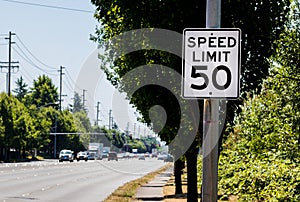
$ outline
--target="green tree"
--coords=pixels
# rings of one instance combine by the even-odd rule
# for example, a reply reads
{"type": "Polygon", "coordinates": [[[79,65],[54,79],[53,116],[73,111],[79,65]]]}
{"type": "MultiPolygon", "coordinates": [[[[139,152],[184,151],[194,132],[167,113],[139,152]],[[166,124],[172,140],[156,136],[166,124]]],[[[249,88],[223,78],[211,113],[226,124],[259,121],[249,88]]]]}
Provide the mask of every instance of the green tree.
{"type": "Polygon", "coordinates": [[[242,112],[236,117],[234,131],[224,145],[224,151],[221,157],[220,170],[220,180],[221,191],[227,196],[231,194],[238,195],[240,200],[247,201],[254,201],[258,200],[267,201],[300,201],[300,195],[299,171],[300,153],[300,131],[299,127],[300,119],[299,109],[300,75],[299,67],[300,61],[300,33],[299,3],[292,4],[295,9],[290,16],[290,20],[281,36],[276,42],[277,47],[276,51],[270,60],[271,65],[270,76],[265,79],[262,85],[262,91],[253,97],[249,97],[241,108],[242,112]]]}
{"type": "Polygon", "coordinates": [[[36,105],[37,107],[41,107],[51,105],[56,105],[54,104],[58,102],[58,93],[57,89],[50,78],[48,76],[44,75],[40,76],[39,76],[37,80],[34,80],[32,90],[31,88],[31,93],[26,96],[27,107],[28,106],[30,106],[32,104],[36,105]]]}
{"type": "Polygon", "coordinates": [[[35,105],[31,105],[29,109],[30,113],[34,120],[34,123],[37,134],[35,139],[30,139],[32,147],[32,148],[36,148],[38,151],[42,151],[43,153],[50,154],[52,153],[52,150],[49,145],[50,145],[51,139],[50,135],[49,135],[51,131],[53,123],[50,115],[48,114],[53,114],[56,109],[55,109],[51,106],[46,106],[38,108],[37,109],[35,105]]]}
{"type": "Polygon", "coordinates": [[[4,159],[8,161],[11,157],[10,153],[10,149],[15,149],[15,154],[16,154],[15,158],[20,158],[21,156],[25,157],[25,151],[30,148],[29,142],[30,138],[35,138],[36,133],[34,126],[33,121],[27,108],[17,99],[15,97],[9,96],[4,93],[0,94],[0,102],[1,120],[2,126],[1,126],[4,136],[2,136],[3,140],[1,147],[5,149],[5,152],[2,154],[4,159]]]}
{"type": "Polygon", "coordinates": [[[10,148],[13,147],[12,139],[14,134],[13,133],[13,120],[12,111],[10,103],[10,97],[4,93],[1,93],[0,101],[1,117],[3,125],[3,139],[4,139],[1,145],[2,145],[3,151],[3,158],[6,162],[7,161],[10,159],[10,148]]]}
{"type": "Polygon", "coordinates": [[[13,92],[14,92],[17,99],[21,101],[22,101],[23,98],[27,95],[28,91],[28,84],[25,83],[22,76],[19,78],[18,78],[16,82],[15,82],[17,86],[16,89],[13,90],[13,92]]]}
{"type": "Polygon", "coordinates": [[[0,159],[3,160],[4,160],[4,155],[5,143],[4,139],[5,141],[5,127],[3,122],[2,113],[1,111],[0,126],[0,159]]]}
{"type": "MultiPolygon", "coordinates": [[[[269,65],[267,60],[274,50],[273,45],[273,41],[278,38],[282,27],[284,24],[288,10],[289,0],[273,1],[262,0],[246,1],[227,1],[222,1],[222,27],[239,27],[242,31],[242,89],[245,91],[258,88],[261,81],[267,76],[269,65]]],[[[172,0],[166,1],[153,0],[149,1],[136,1],[136,2],[120,0],[91,0],[98,10],[95,16],[101,24],[100,29],[97,30],[95,39],[101,44],[115,36],[129,30],[144,28],[162,28],[175,31],[181,33],[184,28],[189,27],[205,27],[205,11],[206,7],[205,0],[186,3],[172,0]]],[[[164,107],[168,115],[168,119],[165,127],[160,134],[161,138],[169,142],[177,132],[180,114],[178,110],[178,105],[174,99],[166,93],[164,89],[156,86],[149,86],[136,92],[131,100],[144,117],[145,121],[149,122],[148,113],[149,108],[155,104],[159,104],[164,107]]],[[[115,85],[120,85],[120,79],[125,73],[138,66],[148,64],[161,64],[172,68],[178,72],[181,72],[181,59],[170,54],[154,50],[142,50],[120,57],[114,61],[113,65],[104,68],[107,74],[107,78],[115,85]]],[[[188,201],[191,201],[198,197],[197,188],[197,173],[195,172],[197,155],[198,151],[197,146],[200,140],[200,136],[197,136],[194,143],[187,154],[188,170],[188,201]]],[[[234,112],[236,108],[236,103],[229,102],[229,114],[228,119],[233,120],[234,112]]],[[[202,133],[201,125],[198,134],[202,133]]],[[[146,44],[147,39],[141,43],[146,44]]],[[[115,52],[109,52],[110,56],[115,52]]],[[[116,55],[121,54],[117,51],[116,55]]],[[[136,78],[131,80],[135,82],[136,78]]],[[[202,104],[198,104],[201,108],[202,104]]],[[[173,41],[168,44],[176,42],[173,41]]]]}
{"type": "MultiPolygon", "coordinates": [[[[73,116],[68,110],[64,110],[61,112],[57,110],[56,109],[52,115],[52,123],[53,123],[51,131],[57,133],[73,133],[77,132],[76,127],[76,125],[73,116]]],[[[58,152],[59,150],[66,149],[73,149],[71,150],[76,151],[80,150],[81,146],[79,139],[79,135],[77,134],[65,134],[63,135],[57,135],[56,138],[56,147],[57,145],[56,151],[58,152]]],[[[54,143],[54,138],[52,135],[52,146],[54,143]]]]}
{"type": "MultiPolygon", "coordinates": [[[[90,133],[92,132],[92,128],[90,120],[85,111],[82,110],[80,111],[73,112],[74,119],[77,132],[86,133],[90,133]]],[[[90,135],[88,134],[84,134],[80,135],[80,140],[85,147],[86,148],[88,148],[88,144],[91,140],[90,135]]]]}
{"type": "Polygon", "coordinates": [[[71,149],[77,151],[81,149],[81,144],[79,139],[79,135],[75,134],[67,134],[69,133],[73,133],[77,132],[75,121],[72,113],[67,110],[60,111],[52,106],[50,105],[45,105],[39,108],[34,105],[30,107],[32,115],[35,119],[35,126],[38,130],[38,138],[36,143],[38,148],[42,151],[52,156],[53,156],[55,141],[56,140],[56,151],[58,152],[63,149],[71,149]],[[56,135],[55,139],[55,133],[65,133],[61,135],[56,135]],[[50,135],[51,132],[54,135],[50,135]]]}
{"type": "Polygon", "coordinates": [[[76,91],[74,95],[73,110],[72,109],[73,113],[84,111],[84,108],[82,100],[80,96],[76,91]]]}

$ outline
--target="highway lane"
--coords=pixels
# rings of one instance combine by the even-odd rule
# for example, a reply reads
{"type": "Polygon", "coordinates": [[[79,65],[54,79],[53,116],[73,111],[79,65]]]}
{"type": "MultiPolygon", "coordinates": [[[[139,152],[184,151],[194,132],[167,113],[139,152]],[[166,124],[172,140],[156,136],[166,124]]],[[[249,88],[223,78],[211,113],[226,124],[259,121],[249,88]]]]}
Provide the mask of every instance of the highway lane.
{"type": "Polygon", "coordinates": [[[49,202],[91,202],[102,201],[116,189],[120,186],[127,182],[138,178],[163,166],[163,161],[147,158],[146,160],[130,159],[122,159],[118,161],[110,161],[104,160],[83,162],[85,161],[75,162],[64,162],[60,163],[56,160],[50,160],[38,162],[22,163],[0,164],[0,202],[38,201],[49,202]]]}

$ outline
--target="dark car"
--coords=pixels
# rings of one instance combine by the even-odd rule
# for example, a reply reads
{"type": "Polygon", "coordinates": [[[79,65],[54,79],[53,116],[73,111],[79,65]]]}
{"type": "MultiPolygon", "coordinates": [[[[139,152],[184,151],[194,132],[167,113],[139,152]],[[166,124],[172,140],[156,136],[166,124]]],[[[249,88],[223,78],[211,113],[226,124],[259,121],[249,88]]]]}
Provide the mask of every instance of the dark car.
{"type": "Polygon", "coordinates": [[[113,160],[114,160],[118,161],[118,157],[116,152],[109,152],[108,155],[108,161],[113,160]]]}

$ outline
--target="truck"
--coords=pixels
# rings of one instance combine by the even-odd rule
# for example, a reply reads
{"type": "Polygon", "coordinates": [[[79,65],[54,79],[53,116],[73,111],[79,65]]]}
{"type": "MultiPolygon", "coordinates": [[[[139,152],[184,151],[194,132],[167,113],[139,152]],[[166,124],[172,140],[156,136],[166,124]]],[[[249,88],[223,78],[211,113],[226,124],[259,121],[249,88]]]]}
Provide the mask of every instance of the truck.
{"type": "Polygon", "coordinates": [[[103,149],[103,143],[98,143],[92,142],[94,143],[89,143],[88,150],[88,159],[95,160],[102,159],[103,149]]]}

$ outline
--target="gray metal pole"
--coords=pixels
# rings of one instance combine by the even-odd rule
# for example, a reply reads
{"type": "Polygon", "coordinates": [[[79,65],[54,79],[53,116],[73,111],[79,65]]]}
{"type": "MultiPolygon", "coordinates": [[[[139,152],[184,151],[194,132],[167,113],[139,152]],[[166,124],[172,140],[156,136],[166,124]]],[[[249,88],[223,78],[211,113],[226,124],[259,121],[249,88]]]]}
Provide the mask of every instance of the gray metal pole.
{"type": "Polygon", "coordinates": [[[110,110],[109,113],[109,131],[111,129],[112,125],[111,124],[112,114],[112,110],[110,110]]]}
{"type": "Polygon", "coordinates": [[[55,133],[54,140],[54,158],[55,160],[57,156],[56,155],[57,151],[56,150],[57,144],[56,146],[57,142],[57,138],[55,133]]]}
{"type": "Polygon", "coordinates": [[[97,108],[96,121],[96,126],[99,126],[99,114],[100,102],[97,102],[97,108]]]}
{"type": "Polygon", "coordinates": [[[8,69],[8,95],[10,96],[11,80],[11,38],[12,34],[13,33],[9,32],[9,54],[8,69]]]}
{"type": "MultiPolygon", "coordinates": [[[[202,202],[217,202],[217,190],[218,166],[218,150],[219,128],[219,100],[215,99],[204,99],[204,108],[203,121],[204,119],[203,128],[203,142],[202,146],[203,154],[202,169],[203,167],[202,180],[202,202]]],[[[221,6],[221,0],[207,0],[206,17],[206,28],[220,28],[221,6]]]]}
{"type": "Polygon", "coordinates": [[[55,116],[55,129],[54,144],[54,159],[56,159],[57,147],[56,149],[57,145],[57,140],[56,136],[57,128],[57,113],[55,116]]]}

